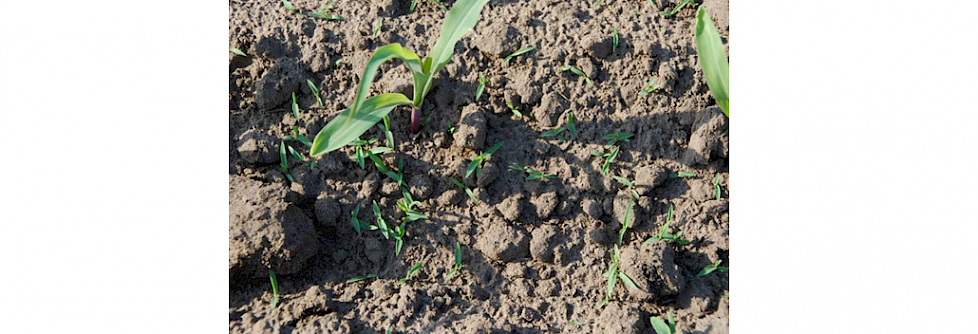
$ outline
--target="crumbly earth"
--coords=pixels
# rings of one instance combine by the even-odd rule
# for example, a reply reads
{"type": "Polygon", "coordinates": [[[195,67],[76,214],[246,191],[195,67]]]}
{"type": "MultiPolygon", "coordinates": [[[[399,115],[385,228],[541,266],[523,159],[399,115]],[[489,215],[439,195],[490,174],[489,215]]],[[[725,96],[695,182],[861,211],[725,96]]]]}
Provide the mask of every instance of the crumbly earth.
{"type": "MultiPolygon", "coordinates": [[[[412,14],[407,0],[337,0],[330,11],[347,19],[331,21],[289,13],[279,1],[231,1],[229,10],[229,42],[248,56],[229,54],[229,272],[229,332],[234,333],[571,333],[652,333],[649,318],[674,313],[681,333],[726,333],[728,329],[728,273],[719,271],[697,278],[699,270],[719,259],[729,266],[728,155],[727,118],[719,111],[702,76],[694,42],[695,6],[688,6],[669,18],[661,15],[682,0],[624,1],[531,1],[491,0],[476,27],[456,45],[454,58],[437,78],[423,105],[424,127],[416,134],[409,133],[410,113],[400,108],[390,114],[395,149],[380,156],[393,169],[401,162],[405,185],[428,218],[407,224],[403,250],[395,256],[395,242],[373,229],[358,234],[351,224],[351,212],[359,208],[358,220],[374,225],[374,201],[386,222],[400,222],[401,187],[368,161],[364,168],[350,158],[350,146],[305,163],[287,155],[291,183],[280,167],[280,140],[296,131],[310,138],[350,103],[367,60],[377,47],[396,42],[423,55],[432,47],[445,14],[434,1],[421,0],[412,14]],[[638,194],[621,247],[621,268],[640,288],[634,292],[618,281],[607,305],[597,306],[604,297],[612,251],[633,193],[610,176],[616,175],[635,181],[638,194]],[[601,173],[603,159],[591,154],[605,149],[604,136],[618,131],[635,135],[621,146],[607,176],[601,173]],[[676,208],[669,233],[681,232],[690,245],[646,241],[664,225],[670,204],[676,208]],[[471,158],[505,139],[503,146],[489,158],[481,176],[463,177],[471,158]],[[578,133],[568,141],[541,137],[542,132],[566,126],[571,112],[578,133]],[[513,163],[557,176],[547,180],[526,180],[526,173],[508,168],[513,163]],[[449,280],[456,242],[461,247],[462,269],[449,280]],[[275,308],[267,269],[277,270],[279,299],[275,308]],[[476,205],[450,179],[455,178],[470,187],[480,203],[476,205]],[[504,63],[505,55],[529,45],[537,49],[504,63]],[[488,79],[484,95],[475,102],[479,73],[488,79]],[[594,86],[561,67],[573,65],[588,75],[594,86]],[[654,76],[658,89],[647,95],[638,94],[654,76]],[[305,81],[310,79],[322,93],[321,107],[305,81]],[[402,284],[397,284],[418,261],[422,269],[402,284]],[[301,111],[297,120],[290,109],[293,91],[301,111]],[[504,102],[509,100],[524,116],[517,119],[504,102]],[[370,274],[377,277],[346,284],[347,279],[370,274]],[[380,17],[383,23],[376,37],[373,31],[380,17]],[[678,172],[696,173],[693,177],[675,177],[678,172]],[[616,47],[611,34],[616,29],[619,39],[616,47]],[[717,199],[714,182],[722,191],[717,199]]],[[[411,92],[411,78],[397,60],[382,66],[372,92],[411,92]]],[[[698,2],[712,14],[726,44],[728,33],[727,0],[698,2]]],[[[319,11],[328,1],[291,0],[301,11],[319,11]]],[[[370,147],[390,144],[377,126],[361,137],[379,139],[370,147]]],[[[308,160],[308,147],[294,140],[287,143],[308,160]]]]}

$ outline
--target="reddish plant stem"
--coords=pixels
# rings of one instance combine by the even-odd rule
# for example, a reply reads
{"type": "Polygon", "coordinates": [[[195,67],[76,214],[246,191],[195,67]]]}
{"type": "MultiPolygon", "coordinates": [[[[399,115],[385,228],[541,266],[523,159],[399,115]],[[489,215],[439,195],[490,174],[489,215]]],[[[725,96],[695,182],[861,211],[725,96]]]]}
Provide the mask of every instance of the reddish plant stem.
{"type": "Polygon", "coordinates": [[[421,110],[420,108],[412,107],[411,116],[411,126],[410,128],[412,133],[416,133],[418,132],[420,128],[421,118],[421,110]]]}

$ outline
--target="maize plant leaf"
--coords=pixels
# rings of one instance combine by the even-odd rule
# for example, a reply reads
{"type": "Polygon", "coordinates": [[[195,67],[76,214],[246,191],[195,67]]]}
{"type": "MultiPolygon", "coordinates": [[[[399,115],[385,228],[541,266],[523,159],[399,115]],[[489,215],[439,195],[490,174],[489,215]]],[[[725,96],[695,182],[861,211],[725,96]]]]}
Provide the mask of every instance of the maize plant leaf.
{"type": "Polygon", "coordinates": [[[431,52],[424,62],[422,67],[423,71],[418,71],[427,74],[421,86],[415,80],[415,106],[422,105],[418,95],[422,97],[431,89],[431,75],[440,71],[451,59],[456,43],[469,31],[473,29],[483,8],[489,0],[458,0],[452,7],[446,16],[440,31],[440,35],[431,52]]]}
{"type": "Polygon", "coordinates": [[[352,107],[345,110],[326,125],[314,139],[310,152],[310,156],[315,157],[332,151],[344,146],[357,139],[372,126],[378,122],[397,106],[411,104],[411,100],[402,94],[396,93],[379,94],[363,102],[360,112],[353,111],[352,107]]]}
{"type": "Polygon", "coordinates": [[[700,61],[706,81],[711,93],[722,110],[729,118],[729,64],[718,32],[712,20],[703,6],[700,6],[696,18],[696,26],[695,31],[697,51],[699,53],[700,61]]]}
{"type": "Polygon", "coordinates": [[[664,321],[660,319],[655,317],[651,317],[650,320],[652,326],[656,334],[672,334],[668,325],[664,321]]]}

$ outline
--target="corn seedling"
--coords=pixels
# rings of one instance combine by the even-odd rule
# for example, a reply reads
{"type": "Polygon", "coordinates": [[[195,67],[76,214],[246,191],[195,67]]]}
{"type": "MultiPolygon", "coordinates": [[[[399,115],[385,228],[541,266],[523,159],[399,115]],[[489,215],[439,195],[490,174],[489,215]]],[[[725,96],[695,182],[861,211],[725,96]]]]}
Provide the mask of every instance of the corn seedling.
{"type": "Polygon", "coordinates": [[[362,234],[361,230],[365,228],[370,230],[370,225],[363,222],[358,219],[358,215],[361,208],[357,205],[351,213],[351,223],[358,235],[358,236],[362,234]]]}
{"type": "Polygon", "coordinates": [[[616,28],[613,28],[612,37],[613,44],[613,48],[612,53],[616,52],[619,42],[619,37],[618,32],[616,28]]]}
{"type": "Polygon", "coordinates": [[[474,158],[468,167],[465,174],[465,178],[468,178],[475,171],[477,177],[481,177],[482,168],[485,161],[490,158],[493,153],[501,147],[505,140],[498,143],[492,147],[488,150],[480,154],[474,158]]]}
{"type": "Polygon", "coordinates": [[[372,278],[376,278],[378,274],[369,274],[365,276],[360,276],[351,278],[345,281],[346,284],[354,283],[357,282],[372,278]]]}
{"type": "Polygon", "coordinates": [[[556,174],[546,174],[542,172],[526,167],[516,164],[511,164],[508,168],[524,172],[528,174],[527,178],[524,180],[548,179],[552,179],[556,178],[556,174]]]}
{"type": "Polygon", "coordinates": [[[721,200],[721,190],[719,185],[720,175],[719,173],[716,173],[714,178],[713,179],[713,186],[715,194],[717,200],[721,200]]]}
{"type": "Polygon", "coordinates": [[[612,255],[611,264],[608,271],[603,276],[607,277],[606,293],[605,298],[596,306],[600,308],[604,306],[610,299],[612,293],[613,293],[616,282],[620,279],[631,289],[638,290],[638,288],[632,279],[620,270],[620,251],[618,246],[616,243],[612,255]]]}
{"type": "Polygon", "coordinates": [[[523,114],[508,100],[505,100],[506,105],[517,118],[521,119],[523,118],[523,114]]]}
{"type": "Polygon", "coordinates": [[[635,203],[635,199],[630,199],[627,209],[626,209],[623,222],[621,224],[622,226],[619,232],[618,245],[622,244],[624,235],[626,231],[629,226],[629,222],[632,214],[634,205],[635,203]]]}
{"type": "Polygon", "coordinates": [[[479,84],[476,91],[475,97],[475,101],[478,101],[484,91],[487,82],[483,74],[480,71],[479,76],[479,84]]]}
{"type": "Polygon", "coordinates": [[[590,154],[605,159],[604,163],[602,165],[601,171],[602,175],[607,176],[612,162],[617,156],[619,152],[620,148],[619,146],[612,146],[609,151],[608,147],[605,148],[604,152],[598,151],[594,151],[590,154]]]}
{"type": "Polygon", "coordinates": [[[667,312],[668,321],[668,325],[662,320],[656,317],[650,317],[650,321],[653,328],[656,334],[676,334],[676,322],[671,312],[667,312]]]}
{"type": "Polygon", "coordinates": [[[512,58],[529,52],[535,49],[536,48],[531,46],[531,47],[522,48],[522,49],[516,51],[504,58],[504,63],[507,64],[512,58]]]}
{"type": "Polygon", "coordinates": [[[703,277],[713,272],[718,270],[721,272],[728,272],[730,268],[726,267],[719,266],[722,262],[722,260],[717,260],[717,261],[707,266],[700,271],[697,275],[697,277],[703,277]]]}
{"type": "Polygon", "coordinates": [[[639,195],[635,188],[636,185],[635,185],[634,181],[629,180],[626,178],[618,176],[613,176],[614,179],[626,186],[631,196],[634,200],[638,200],[639,199],[639,195]]]}
{"type": "Polygon", "coordinates": [[[317,100],[317,104],[321,107],[325,106],[322,100],[318,89],[314,83],[311,80],[307,79],[307,83],[310,89],[313,93],[317,100]]]}
{"type": "Polygon", "coordinates": [[[696,177],[698,173],[690,172],[672,172],[674,173],[670,173],[669,177],[672,178],[687,178],[696,177]]]}
{"type": "Polygon", "coordinates": [[[471,189],[462,183],[457,180],[453,178],[452,179],[453,183],[458,187],[466,192],[471,201],[474,205],[479,205],[479,201],[478,200],[471,189]]]}
{"type": "Polygon", "coordinates": [[[609,134],[603,138],[607,141],[606,148],[610,148],[619,142],[630,142],[630,140],[634,135],[630,133],[624,133],[616,131],[615,133],[609,134]]]}
{"type": "Polygon", "coordinates": [[[456,43],[469,31],[474,27],[481,11],[488,0],[458,0],[447,14],[438,39],[431,49],[430,55],[422,60],[417,54],[406,49],[396,43],[387,45],[377,49],[367,63],[352,104],[324,127],[316,137],[310,155],[315,157],[343,147],[356,139],[396,107],[404,105],[412,105],[411,118],[411,132],[418,132],[422,118],[421,106],[425,96],[430,90],[434,76],[451,60],[456,43]],[[388,93],[366,98],[379,66],[392,58],[402,59],[412,74],[414,89],[414,99],[408,99],[405,95],[398,93],[388,93]]]}
{"type": "Polygon", "coordinates": [[[670,204],[666,222],[660,229],[658,234],[646,240],[643,244],[643,246],[655,241],[665,240],[666,241],[673,241],[681,245],[687,245],[691,243],[687,240],[681,239],[681,231],[676,233],[675,235],[667,233],[671,224],[673,217],[673,212],[674,206],[670,204]]]}
{"type": "Polygon", "coordinates": [[[246,57],[247,56],[244,52],[237,48],[229,48],[229,51],[237,55],[244,56],[246,57]]]}
{"type": "Polygon", "coordinates": [[[639,93],[639,95],[646,95],[655,91],[662,87],[654,82],[657,80],[657,77],[652,77],[645,86],[639,93]]]}
{"type": "Polygon", "coordinates": [[[272,308],[276,308],[278,301],[278,291],[276,275],[272,269],[269,269],[269,275],[273,292],[272,308]]]}
{"type": "Polygon", "coordinates": [[[660,13],[662,16],[667,17],[674,15],[680,10],[688,4],[693,4],[695,7],[695,5],[692,0],[684,0],[678,4],[677,5],[674,9],[668,12],[664,12],[660,13]]]}
{"type": "Polygon", "coordinates": [[[573,139],[576,135],[577,131],[576,127],[574,123],[574,115],[572,111],[568,112],[566,127],[559,127],[555,129],[546,131],[540,135],[541,138],[555,137],[562,142],[565,142],[573,139]],[[560,134],[565,130],[569,130],[571,136],[566,137],[560,134]]]}
{"type": "Polygon", "coordinates": [[[586,82],[588,87],[594,86],[591,80],[584,72],[574,66],[568,65],[561,69],[561,72],[571,71],[573,73],[585,79],[586,82]]]}
{"type": "Polygon", "coordinates": [[[709,14],[705,10],[705,8],[701,6],[697,12],[695,33],[697,52],[700,58],[700,63],[703,70],[703,74],[712,95],[726,116],[729,117],[729,65],[720,36],[709,14]]]}
{"type": "Polygon", "coordinates": [[[397,208],[402,211],[405,215],[402,219],[402,221],[407,222],[413,222],[420,219],[428,219],[428,217],[420,212],[415,210],[415,207],[420,205],[422,202],[414,201],[410,193],[407,189],[401,188],[402,196],[402,200],[396,202],[397,208]]]}
{"type": "Polygon", "coordinates": [[[422,260],[409,269],[405,277],[401,279],[396,282],[397,285],[400,285],[404,283],[418,272],[423,264],[424,264],[425,260],[422,260]]]}
{"type": "Polygon", "coordinates": [[[451,280],[458,272],[461,269],[462,263],[460,244],[456,241],[454,251],[454,256],[455,262],[454,266],[448,274],[445,280],[451,280]]]}

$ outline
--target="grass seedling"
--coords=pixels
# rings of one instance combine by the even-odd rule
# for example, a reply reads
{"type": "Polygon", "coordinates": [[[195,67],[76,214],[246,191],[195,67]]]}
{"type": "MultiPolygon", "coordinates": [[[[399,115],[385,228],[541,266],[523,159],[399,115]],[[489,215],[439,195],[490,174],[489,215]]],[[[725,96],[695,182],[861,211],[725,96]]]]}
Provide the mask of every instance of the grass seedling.
{"type": "Polygon", "coordinates": [[[269,269],[269,275],[272,287],[273,292],[272,309],[276,308],[278,301],[278,292],[276,275],[272,269],[269,269]]]}
{"type": "Polygon", "coordinates": [[[229,48],[229,51],[237,55],[244,56],[246,57],[247,56],[244,52],[237,48],[229,48]]]}
{"type": "Polygon", "coordinates": [[[371,226],[363,222],[358,219],[358,215],[361,208],[357,205],[351,213],[351,223],[358,235],[358,236],[362,234],[361,230],[365,228],[369,229],[371,226]]]}
{"type": "Polygon", "coordinates": [[[574,123],[574,115],[572,111],[568,111],[566,127],[559,127],[555,129],[546,131],[540,135],[541,138],[555,137],[562,142],[565,142],[573,139],[576,135],[577,131],[576,127],[574,123]],[[565,130],[569,130],[571,136],[566,137],[560,134],[565,130]]]}
{"type": "Polygon", "coordinates": [[[281,139],[280,144],[280,168],[290,182],[294,182],[294,179],[289,172],[287,160],[286,147],[285,141],[281,139]]]}
{"type": "Polygon", "coordinates": [[[407,223],[403,222],[399,225],[395,225],[393,231],[392,235],[395,239],[395,256],[399,256],[399,254],[403,246],[403,242],[406,231],[406,224],[407,223]]]}
{"type": "Polygon", "coordinates": [[[674,206],[670,204],[666,222],[660,229],[659,233],[655,236],[651,237],[644,242],[643,246],[655,241],[665,240],[666,241],[673,241],[681,245],[687,245],[691,243],[687,240],[681,239],[682,231],[678,232],[674,235],[667,233],[669,229],[671,222],[673,218],[673,212],[674,206]]]}
{"type": "Polygon", "coordinates": [[[703,277],[713,272],[718,270],[721,272],[728,272],[730,268],[726,267],[719,266],[721,263],[723,261],[718,259],[717,261],[707,266],[700,271],[697,275],[697,277],[703,277]]]}
{"type": "Polygon", "coordinates": [[[372,36],[375,37],[379,36],[380,33],[383,25],[383,17],[379,17],[375,26],[372,36]]]}
{"type": "Polygon", "coordinates": [[[507,167],[514,170],[522,171],[528,174],[527,178],[524,180],[548,179],[552,179],[556,178],[556,174],[546,174],[542,172],[529,168],[519,165],[514,163],[507,167]]]}
{"type": "Polygon", "coordinates": [[[668,12],[664,12],[660,13],[662,16],[667,17],[674,15],[681,9],[687,5],[688,4],[692,4],[694,0],[684,0],[678,4],[677,5],[674,9],[668,12]]]}
{"type": "Polygon", "coordinates": [[[462,264],[460,245],[457,241],[455,244],[454,253],[455,264],[451,271],[447,274],[446,280],[451,280],[458,272],[461,268],[462,264]]]}
{"type": "Polygon", "coordinates": [[[464,190],[469,197],[471,201],[474,205],[479,205],[479,201],[478,200],[471,189],[462,183],[457,180],[453,178],[452,179],[453,183],[459,188],[464,190]]]}
{"type": "Polygon", "coordinates": [[[672,178],[687,178],[696,177],[698,173],[690,172],[672,172],[674,173],[670,173],[669,177],[672,178]]]}
{"type": "Polygon", "coordinates": [[[597,0],[593,5],[594,8],[599,8],[603,5],[604,5],[605,0],[597,0]]]}
{"type": "Polygon", "coordinates": [[[619,42],[619,37],[618,32],[616,28],[613,28],[612,36],[613,46],[613,53],[616,52],[619,42]]]}
{"type": "Polygon", "coordinates": [[[505,102],[508,107],[511,111],[517,118],[521,119],[523,118],[523,114],[508,100],[505,100],[505,102]]]}
{"type": "Polygon", "coordinates": [[[287,0],[282,0],[283,4],[288,11],[294,14],[298,14],[297,10],[293,5],[292,3],[287,0]]]}
{"type": "Polygon", "coordinates": [[[354,154],[349,156],[350,159],[355,161],[359,164],[361,168],[365,168],[365,158],[370,154],[376,155],[388,152],[392,148],[384,147],[376,147],[368,150],[364,150],[364,146],[376,144],[377,140],[376,138],[368,140],[361,140],[359,139],[350,144],[355,147],[354,154]]]}
{"type": "Polygon", "coordinates": [[[657,9],[657,7],[653,1],[654,0],[646,0],[646,1],[650,7],[654,8],[652,9],[657,9]]]}
{"type": "Polygon", "coordinates": [[[654,83],[657,79],[657,77],[652,77],[645,86],[639,93],[639,95],[643,95],[643,96],[653,92],[661,88],[660,85],[654,83]]]}
{"type": "Polygon", "coordinates": [[[619,232],[618,245],[622,244],[624,235],[626,231],[629,226],[629,223],[635,202],[635,199],[630,199],[627,209],[626,208],[624,219],[621,224],[622,226],[619,232]]]}
{"type": "Polygon", "coordinates": [[[530,46],[516,51],[504,58],[504,64],[508,64],[510,60],[514,57],[527,53],[535,49],[535,47],[530,46]]]}
{"type": "Polygon", "coordinates": [[[668,325],[662,320],[656,317],[650,317],[650,321],[653,328],[656,334],[676,334],[676,322],[671,311],[667,313],[668,321],[668,325]]]}
{"type": "Polygon", "coordinates": [[[409,13],[413,13],[415,10],[417,4],[419,0],[412,0],[412,1],[409,8],[409,13]]]}
{"type": "Polygon", "coordinates": [[[580,77],[584,78],[586,82],[588,87],[594,86],[591,80],[584,72],[574,66],[568,65],[561,69],[561,72],[565,72],[569,70],[570,71],[580,77]]]}
{"type": "Polygon", "coordinates": [[[609,301],[614,289],[616,283],[620,278],[630,289],[637,290],[638,289],[633,280],[620,270],[620,251],[618,246],[616,243],[612,255],[611,264],[608,271],[603,276],[607,278],[606,294],[604,298],[597,306],[599,308],[604,306],[609,301]]]}
{"type": "Polygon", "coordinates": [[[370,151],[367,151],[366,154],[376,166],[378,170],[389,178],[397,182],[401,187],[406,185],[403,179],[403,160],[398,160],[398,168],[397,172],[394,171],[387,167],[383,160],[370,151]]]}
{"type": "Polygon", "coordinates": [[[712,95],[726,116],[729,117],[729,63],[718,32],[709,14],[705,10],[705,8],[701,6],[697,12],[695,32],[697,52],[700,58],[700,63],[703,70],[703,74],[712,95]]]}
{"type": "Polygon", "coordinates": [[[476,91],[475,97],[475,101],[478,101],[481,96],[483,93],[486,86],[486,82],[487,82],[483,74],[480,71],[479,76],[479,84],[476,91]]]}
{"type": "Polygon", "coordinates": [[[295,92],[292,92],[292,96],[291,105],[293,113],[297,122],[300,118],[299,113],[299,109],[296,98],[295,92]]]}
{"type": "Polygon", "coordinates": [[[601,171],[602,175],[607,176],[612,162],[617,156],[619,152],[620,148],[619,146],[612,146],[610,149],[606,147],[605,152],[597,151],[593,151],[592,155],[606,159],[602,165],[601,171]]]}
{"type": "Polygon", "coordinates": [[[405,277],[401,279],[396,282],[397,285],[400,285],[404,283],[418,272],[422,265],[424,264],[425,260],[422,260],[409,269],[405,277]]]}
{"type": "Polygon", "coordinates": [[[629,180],[626,178],[618,176],[613,176],[613,178],[627,187],[627,189],[634,200],[638,200],[639,199],[639,195],[635,188],[636,185],[635,185],[634,181],[629,180]]]}
{"type": "Polygon", "coordinates": [[[468,178],[474,172],[476,173],[477,177],[481,177],[482,168],[485,161],[490,158],[493,153],[501,147],[505,140],[498,143],[492,147],[488,150],[480,154],[474,158],[468,167],[465,174],[465,178],[468,178]]]}
{"type": "Polygon", "coordinates": [[[402,200],[396,202],[397,208],[402,211],[405,215],[402,219],[402,221],[407,222],[413,222],[422,219],[428,219],[428,217],[420,212],[415,210],[415,207],[420,205],[422,202],[414,201],[410,193],[407,189],[401,188],[402,196],[402,200]]]}
{"type": "Polygon", "coordinates": [[[719,185],[720,175],[719,173],[716,173],[714,178],[713,179],[713,184],[715,195],[717,200],[721,200],[721,190],[719,185]]]}
{"type": "Polygon", "coordinates": [[[370,230],[379,230],[385,239],[389,239],[390,235],[390,229],[386,221],[382,218],[381,213],[376,201],[373,201],[372,206],[376,221],[376,225],[369,225],[368,228],[370,230]]]}
{"type": "Polygon", "coordinates": [[[383,119],[383,127],[379,127],[384,133],[385,137],[387,141],[388,147],[392,148],[395,147],[395,144],[392,132],[390,129],[389,116],[385,116],[383,119]]]}
{"type": "Polygon", "coordinates": [[[340,148],[354,141],[396,107],[404,105],[411,105],[411,132],[415,133],[419,130],[422,119],[421,108],[425,96],[432,86],[434,75],[444,68],[452,58],[456,43],[469,31],[473,29],[483,8],[489,0],[458,0],[446,16],[437,41],[431,49],[429,56],[423,58],[395,43],[384,46],[376,50],[367,63],[359,84],[353,103],[325,126],[316,137],[309,155],[316,157],[340,148]],[[411,72],[414,86],[414,96],[413,100],[400,93],[386,93],[367,98],[372,83],[381,64],[393,58],[401,59],[411,72]]]}
{"type": "Polygon", "coordinates": [[[351,278],[345,281],[346,284],[354,283],[357,282],[372,278],[376,278],[378,274],[369,274],[365,276],[360,276],[351,278]]]}
{"type": "Polygon", "coordinates": [[[634,135],[630,133],[624,133],[616,131],[615,133],[608,134],[603,139],[607,141],[606,148],[610,148],[619,142],[630,142],[630,140],[634,135]]]}
{"type": "Polygon", "coordinates": [[[307,83],[310,89],[313,93],[317,100],[318,105],[323,108],[324,104],[320,96],[319,90],[316,86],[311,80],[307,79],[307,83]]]}
{"type": "Polygon", "coordinates": [[[330,14],[328,13],[331,9],[333,4],[332,0],[319,12],[312,12],[308,15],[315,17],[328,20],[343,20],[344,18],[339,15],[330,14]]]}
{"type": "Polygon", "coordinates": [[[450,134],[448,135],[453,135],[456,130],[456,127],[452,125],[449,121],[446,120],[446,133],[450,134]]]}

